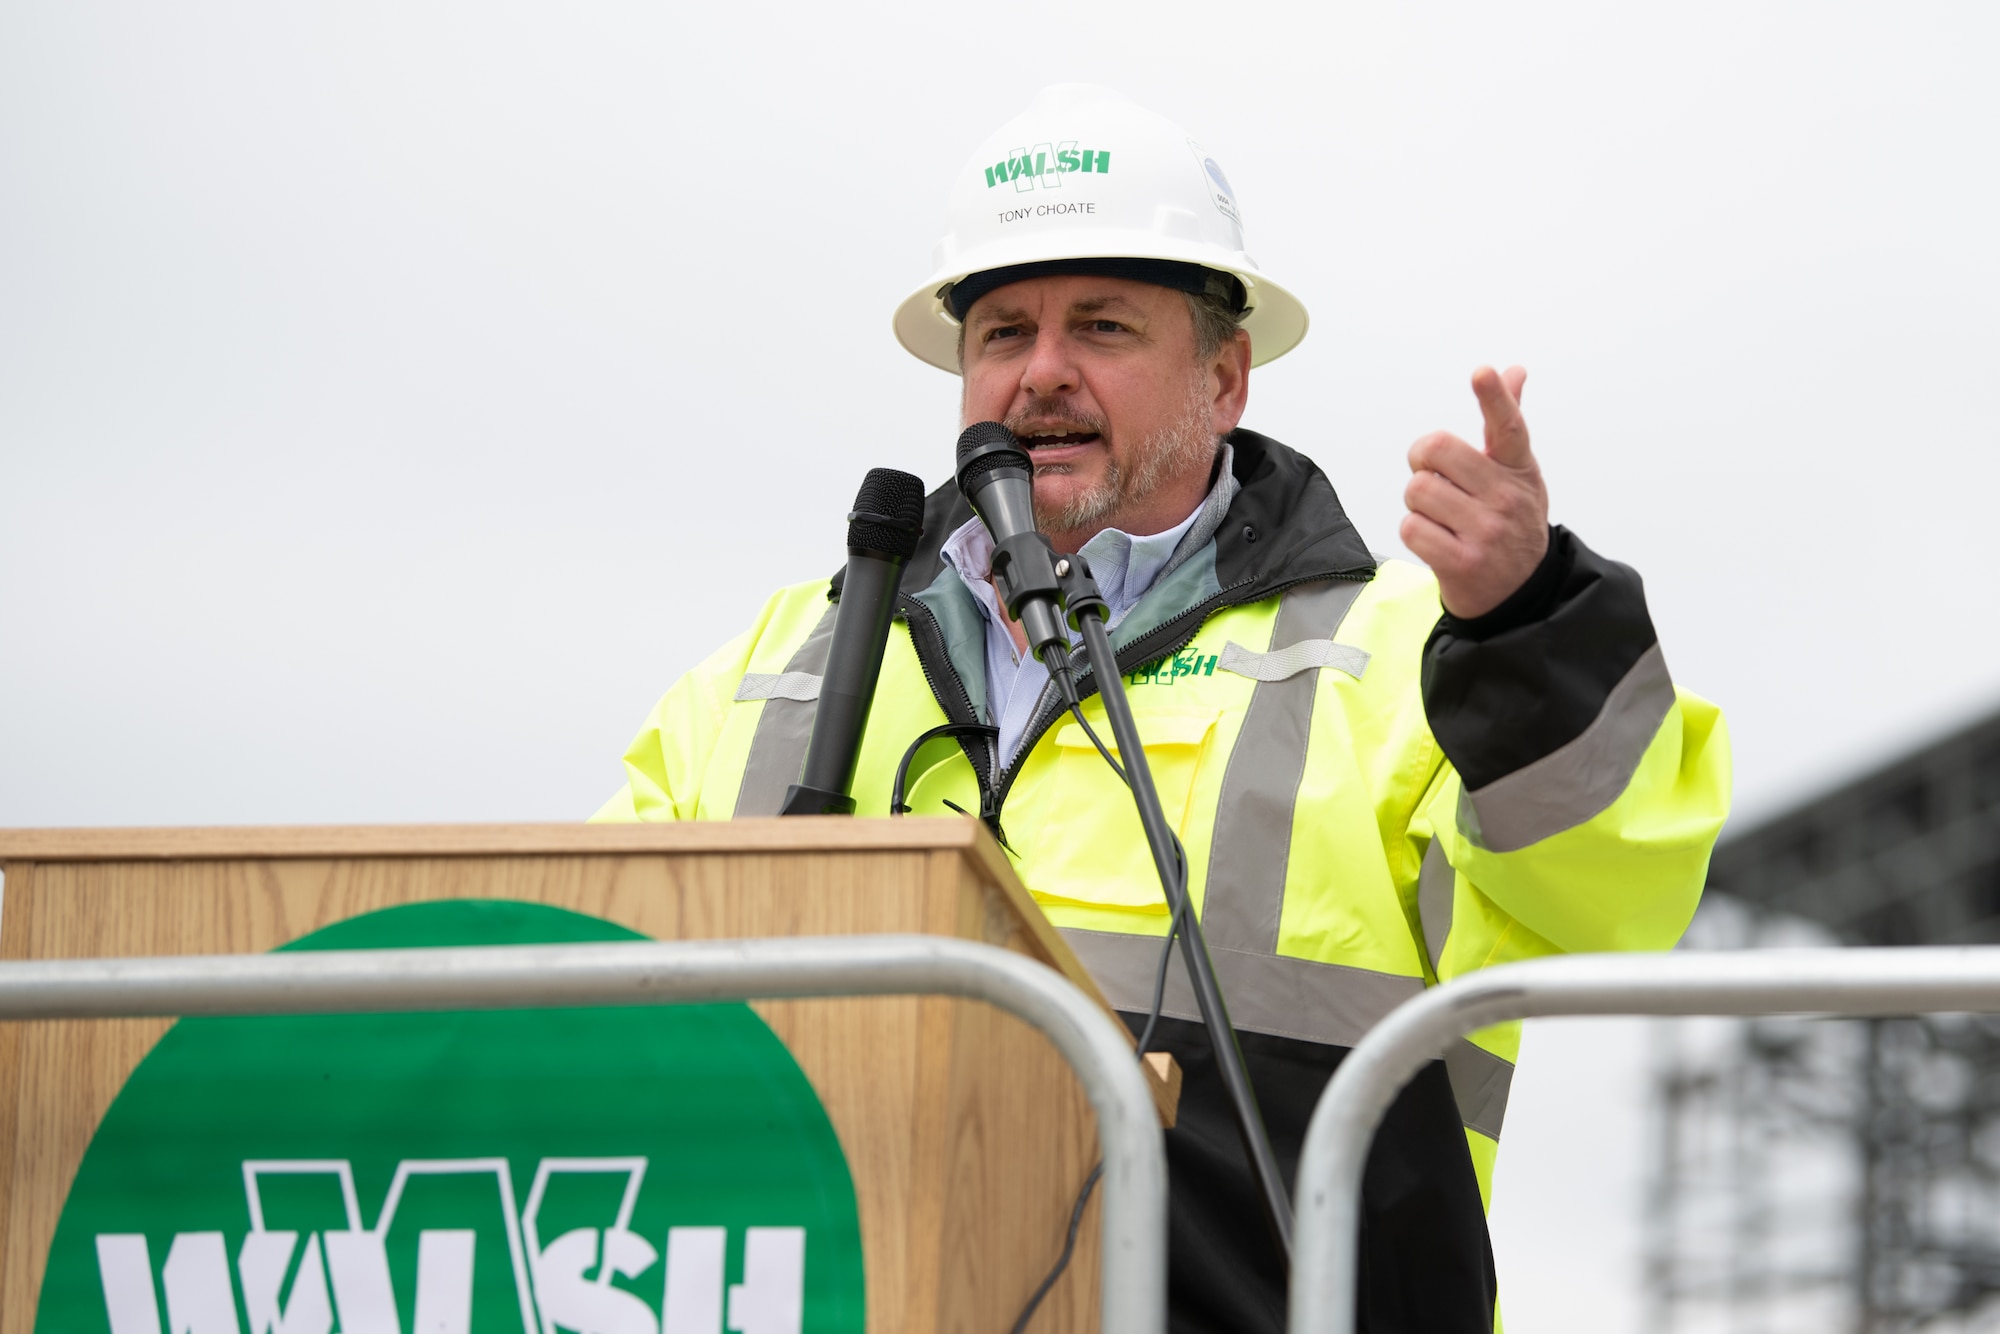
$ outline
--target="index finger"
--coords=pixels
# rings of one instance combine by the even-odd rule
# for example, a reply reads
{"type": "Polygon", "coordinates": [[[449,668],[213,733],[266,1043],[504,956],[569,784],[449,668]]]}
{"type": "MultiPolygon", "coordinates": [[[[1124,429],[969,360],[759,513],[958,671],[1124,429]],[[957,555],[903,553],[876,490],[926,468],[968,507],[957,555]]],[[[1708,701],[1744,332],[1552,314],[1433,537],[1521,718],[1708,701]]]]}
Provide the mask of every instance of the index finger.
{"type": "Polygon", "coordinates": [[[1520,367],[1511,367],[1504,377],[1488,365],[1477,369],[1472,378],[1472,388],[1480,404],[1485,424],[1485,448],[1488,456],[1503,464],[1519,467],[1533,462],[1528,429],[1520,407],[1519,396],[1525,383],[1526,371],[1520,367]]]}

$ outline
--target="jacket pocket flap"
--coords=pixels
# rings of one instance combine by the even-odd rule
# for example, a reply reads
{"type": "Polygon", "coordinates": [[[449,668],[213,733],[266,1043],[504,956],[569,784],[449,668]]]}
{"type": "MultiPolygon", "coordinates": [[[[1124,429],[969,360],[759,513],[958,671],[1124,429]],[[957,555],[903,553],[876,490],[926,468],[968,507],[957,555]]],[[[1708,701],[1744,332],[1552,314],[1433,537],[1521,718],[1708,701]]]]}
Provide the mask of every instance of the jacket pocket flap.
{"type": "MultiPolygon", "coordinates": [[[[1200,746],[1216,722],[1219,713],[1213,710],[1182,710],[1169,712],[1148,712],[1139,716],[1137,722],[1141,740],[1148,747],[1160,745],[1200,746]]],[[[1094,750],[1093,743],[1078,724],[1071,722],[1059,729],[1054,738],[1056,746],[1067,749],[1094,750]]],[[[1108,722],[1094,720],[1092,725],[1106,746],[1116,755],[1120,750],[1108,722]]]]}

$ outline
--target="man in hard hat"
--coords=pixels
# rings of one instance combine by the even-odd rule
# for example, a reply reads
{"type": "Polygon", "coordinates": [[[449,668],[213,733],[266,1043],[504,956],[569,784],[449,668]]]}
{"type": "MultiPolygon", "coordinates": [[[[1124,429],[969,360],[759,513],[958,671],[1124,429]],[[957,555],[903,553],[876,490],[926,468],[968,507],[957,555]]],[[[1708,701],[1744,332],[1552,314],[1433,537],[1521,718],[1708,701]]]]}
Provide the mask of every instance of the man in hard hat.
{"type": "MultiPolygon", "coordinates": [[[[1483,445],[1438,432],[1415,443],[1401,539],[1430,569],[1373,557],[1310,458],[1240,427],[1251,369],[1292,349],[1306,332],[1305,308],[1250,260],[1227,176],[1182,130],[1105,90],[1072,84],[1047,90],[982,148],[956,179],[934,273],[895,313],[898,339],[921,359],[964,378],[962,421],[1004,420],[1033,451],[1036,521],[1060,551],[1086,554],[1112,610],[1112,638],[1161,800],[1186,850],[1188,881],[1271,1135],[1288,1172],[1327,1076],[1371,1024],[1427,986],[1490,964],[1569,951],[1669,948],[1692,915],[1729,792],[1726,734],[1716,708],[1671,682],[1636,574],[1553,527],[1520,405],[1524,371],[1474,375],[1483,445]]],[[[1117,1008],[1139,1027],[1149,1010],[1169,914],[1129,794],[1058,699],[990,585],[991,539],[950,484],[929,497],[923,543],[909,566],[853,789],[861,815],[886,812],[894,768],[913,738],[944,722],[992,724],[999,736],[936,744],[918,758],[907,800],[918,812],[979,811],[1004,835],[1020,876],[1117,1008]]],[[[1489,1330],[1496,1290],[1483,1216],[1519,1034],[1512,1023],[1479,1032],[1411,1083],[1382,1126],[1364,1184],[1362,1327],[1376,1332],[1489,1330]]],[[[752,629],[673,685],[625,756],[628,782],[599,818],[684,819],[772,813],[800,769],[812,706],[771,686],[823,670],[832,612],[822,578],[777,593],[752,629]]],[[[1178,1124],[1170,1133],[1172,1327],[1179,1332],[1281,1329],[1284,1278],[1196,1010],[1177,964],[1156,1039],[1186,1072],[1178,1124]]]]}

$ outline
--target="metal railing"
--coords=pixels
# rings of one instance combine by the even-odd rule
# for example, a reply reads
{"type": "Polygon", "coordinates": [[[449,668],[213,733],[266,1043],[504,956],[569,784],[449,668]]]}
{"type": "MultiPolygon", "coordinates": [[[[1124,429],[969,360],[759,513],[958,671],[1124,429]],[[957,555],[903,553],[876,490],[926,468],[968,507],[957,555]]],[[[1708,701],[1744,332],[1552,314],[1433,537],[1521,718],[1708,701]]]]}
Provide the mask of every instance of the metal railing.
{"type": "Polygon", "coordinates": [[[1434,988],[1391,1012],[1343,1060],[1315,1110],[1302,1153],[1295,1196],[1297,1212],[1289,1329],[1295,1334],[1352,1334],[1356,1317],[1360,1184],[1375,1129],[1398,1092],[1418,1071],[1470,1031],[1505,1020],[1564,1015],[1795,1015],[1869,1017],[1948,1012],[2000,1012],[2000,947],[1732,951],[1704,954],[1570,956],[1495,967],[1434,988]]]}
{"type": "MultiPolygon", "coordinates": [[[[928,936],[882,935],[764,940],[473,947],[0,963],[0,1020],[279,1014],[653,1004],[824,996],[949,995],[993,1003],[1043,1032],[1074,1069],[1096,1114],[1103,1157],[1102,1327],[1106,1334],[1158,1334],[1165,1326],[1166,1176],[1158,1116],[1126,1035],[1094,1002],[1044,965],[993,947],[928,936]]],[[[2000,947],[1739,951],[1699,954],[1572,956],[1497,967],[1434,988],[1392,1012],[1343,1060],[1314,1113],[1300,1162],[1289,1327],[1296,1334],[1351,1334],[1355,1320],[1360,1182],[1379,1119],[1409,1079],[1468,1032],[1505,1020],[1566,1015],[1799,1015],[1862,1017],[1962,1011],[2000,1013],[2000,947]]]]}
{"type": "Polygon", "coordinates": [[[1044,1033],[1073,1068],[1096,1114],[1104,1167],[1102,1217],[1102,1327],[1106,1334],[1158,1334],[1165,1327],[1166,1175],[1159,1119],[1127,1033],[1096,1004],[1051,968],[991,946],[929,936],[876,935],[756,940],[439,948],[0,963],[0,1020],[205,1016],[624,1005],[805,997],[937,994],[984,1001],[1009,1012],[1044,1033]]]}

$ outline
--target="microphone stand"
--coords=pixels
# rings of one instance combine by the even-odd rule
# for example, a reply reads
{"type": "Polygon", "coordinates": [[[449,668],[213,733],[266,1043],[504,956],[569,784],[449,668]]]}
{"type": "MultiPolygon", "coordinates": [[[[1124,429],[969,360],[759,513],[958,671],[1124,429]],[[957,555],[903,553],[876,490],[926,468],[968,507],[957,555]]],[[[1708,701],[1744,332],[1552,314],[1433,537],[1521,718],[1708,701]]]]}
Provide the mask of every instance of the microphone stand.
{"type": "MultiPolygon", "coordinates": [[[[1106,629],[1107,606],[1082,556],[1057,557],[1055,567],[1071,627],[1080,630],[1152,855],[1169,901],[1170,919],[1183,922],[1178,940],[1204,1025],[1208,1031],[1248,1160],[1260,1188],[1268,1225],[1288,1271],[1292,1254],[1292,1211],[1288,1195],[1224,1001],[1198,918],[1187,903],[1187,887],[1181,878],[1175,840],[1163,812],[1106,629]]],[[[1063,692],[1072,705],[1077,697],[1073,686],[1063,692]]]]}

